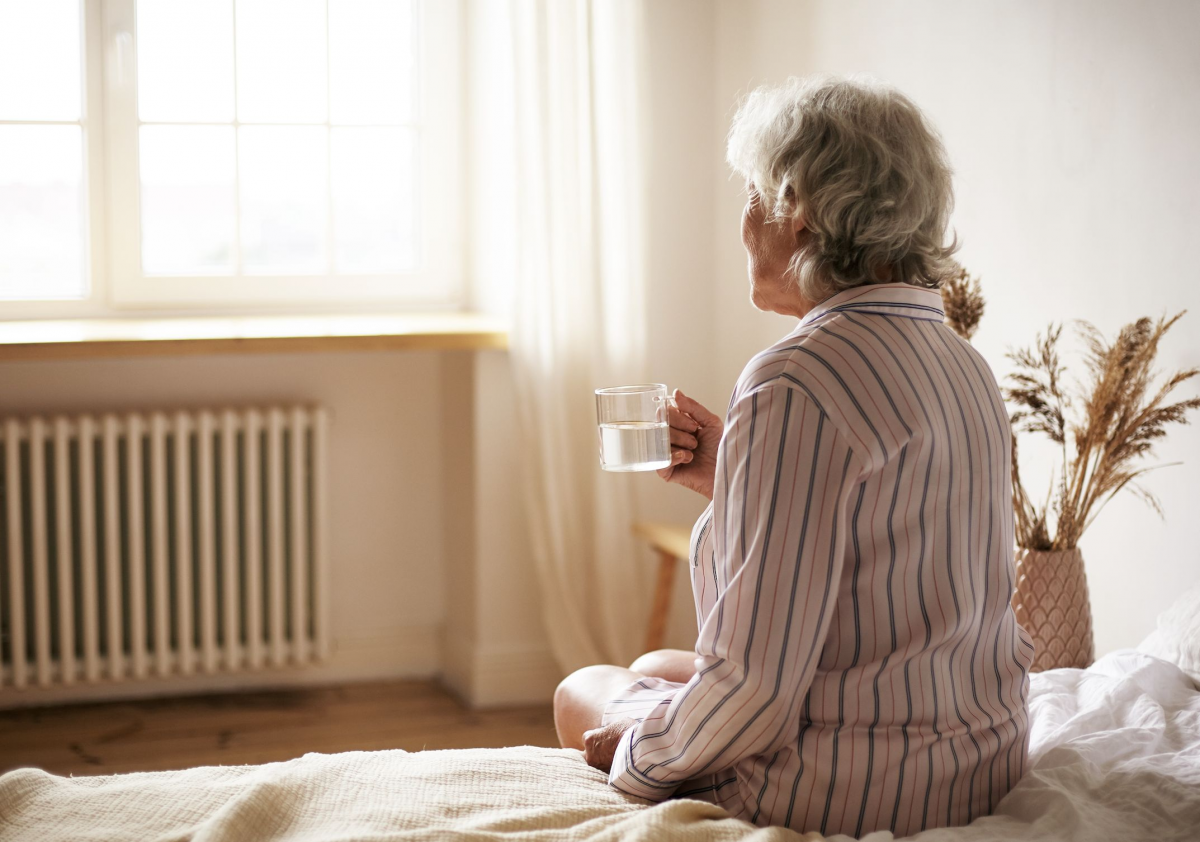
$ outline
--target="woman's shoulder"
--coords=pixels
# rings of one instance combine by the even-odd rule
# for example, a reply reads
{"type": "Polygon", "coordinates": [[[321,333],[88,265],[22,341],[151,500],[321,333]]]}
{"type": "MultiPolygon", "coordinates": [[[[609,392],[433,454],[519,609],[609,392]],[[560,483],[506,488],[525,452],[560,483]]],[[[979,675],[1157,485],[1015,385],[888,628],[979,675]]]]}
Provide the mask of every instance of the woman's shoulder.
{"type": "Polygon", "coordinates": [[[745,399],[753,393],[772,388],[799,390],[823,408],[823,403],[814,388],[826,389],[823,381],[834,375],[835,369],[828,359],[829,355],[814,325],[802,325],[751,358],[747,363],[738,379],[731,404],[745,399]]]}
{"type": "Polygon", "coordinates": [[[879,332],[864,331],[838,314],[831,314],[814,323],[803,324],[753,357],[744,368],[734,393],[731,407],[767,390],[784,389],[792,390],[817,409],[855,448],[866,462],[887,457],[876,448],[878,438],[873,431],[887,425],[888,399],[880,392],[879,383],[895,383],[904,377],[899,356],[879,332]]]}

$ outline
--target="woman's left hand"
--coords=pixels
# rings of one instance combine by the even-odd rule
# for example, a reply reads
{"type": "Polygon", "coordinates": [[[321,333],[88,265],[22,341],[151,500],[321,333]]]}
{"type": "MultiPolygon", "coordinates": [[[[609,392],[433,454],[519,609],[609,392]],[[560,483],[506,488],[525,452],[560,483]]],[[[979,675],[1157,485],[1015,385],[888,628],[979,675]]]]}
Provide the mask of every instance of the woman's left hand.
{"type": "Polygon", "coordinates": [[[610,771],[616,749],[625,731],[637,724],[635,719],[623,719],[598,728],[587,731],[583,734],[584,746],[584,760],[592,767],[606,773],[610,771]]]}

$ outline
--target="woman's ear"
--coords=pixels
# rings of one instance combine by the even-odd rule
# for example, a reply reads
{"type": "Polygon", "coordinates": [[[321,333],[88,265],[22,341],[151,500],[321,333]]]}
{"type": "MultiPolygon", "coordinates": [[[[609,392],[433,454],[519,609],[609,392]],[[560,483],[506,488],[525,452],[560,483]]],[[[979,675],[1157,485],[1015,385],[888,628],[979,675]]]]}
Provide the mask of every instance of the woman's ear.
{"type": "MultiPolygon", "coordinates": [[[[806,219],[803,209],[797,207],[791,218],[792,222],[792,230],[798,236],[802,231],[806,229],[806,219]]],[[[789,184],[784,188],[784,199],[789,205],[796,206],[797,204],[796,194],[793,187],[789,184]]]]}
{"type": "Polygon", "coordinates": [[[802,210],[792,216],[792,229],[796,244],[799,249],[810,237],[806,221],[806,217],[802,210]]]}

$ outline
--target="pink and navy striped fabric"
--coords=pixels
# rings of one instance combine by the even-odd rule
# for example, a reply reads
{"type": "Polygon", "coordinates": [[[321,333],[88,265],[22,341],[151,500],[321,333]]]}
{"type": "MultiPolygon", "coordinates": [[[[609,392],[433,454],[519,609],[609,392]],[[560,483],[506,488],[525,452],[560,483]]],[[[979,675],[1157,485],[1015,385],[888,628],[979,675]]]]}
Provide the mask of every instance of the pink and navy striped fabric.
{"type": "Polygon", "coordinates": [[[1027,752],[1027,689],[1033,647],[1009,606],[1014,583],[1009,426],[995,378],[979,354],[944,326],[939,293],[896,283],[855,288],[834,296],[808,314],[792,333],[748,363],[733,393],[719,454],[714,500],[693,529],[691,571],[699,627],[695,677],[685,685],[649,678],[632,686],[606,707],[605,722],[630,716],[641,721],[624,734],[609,779],[624,792],[654,800],[683,795],[710,799],[751,822],[857,836],[882,828],[903,836],[928,828],[963,824],[990,812],[1024,772],[1027,752]]]}

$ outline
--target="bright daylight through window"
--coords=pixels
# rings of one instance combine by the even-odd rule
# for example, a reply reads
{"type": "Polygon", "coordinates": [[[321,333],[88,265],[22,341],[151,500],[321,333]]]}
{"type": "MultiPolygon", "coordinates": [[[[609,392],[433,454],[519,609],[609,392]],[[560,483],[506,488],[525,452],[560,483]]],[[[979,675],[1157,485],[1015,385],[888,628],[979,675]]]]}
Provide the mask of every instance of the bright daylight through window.
{"type": "Polygon", "coordinates": [[[87,291],[86,242],[80,13],[79,2],[0,0],[0,299],[66,299],[83,297],[87,291]]]}
{"type": "Polygon", "coordinates": [[[453,268],[438,264],[446,249],[438,205],[423,188],[454,167],[436,115],[453,111],[453,103],[424,109],[420,53],[440,46],[428,44],[427,5],[415,0],[27,0],[0,0],[0,301],[96,300],[137,305],[225,305],[377,299],[451,299],[453,268]]]}
{"type": "Polygon", "coordinates": [[[153,275],[216,273],[324,274],[350,271],[402,272],[414,267],[415,251],[412,29],[409,4],[307,1],[198,3],[193,0],[142,0],[138,4],[139,133],[143,272],[153,275]],[[311,59],[327,53],[328,64],[311,59]]]}

